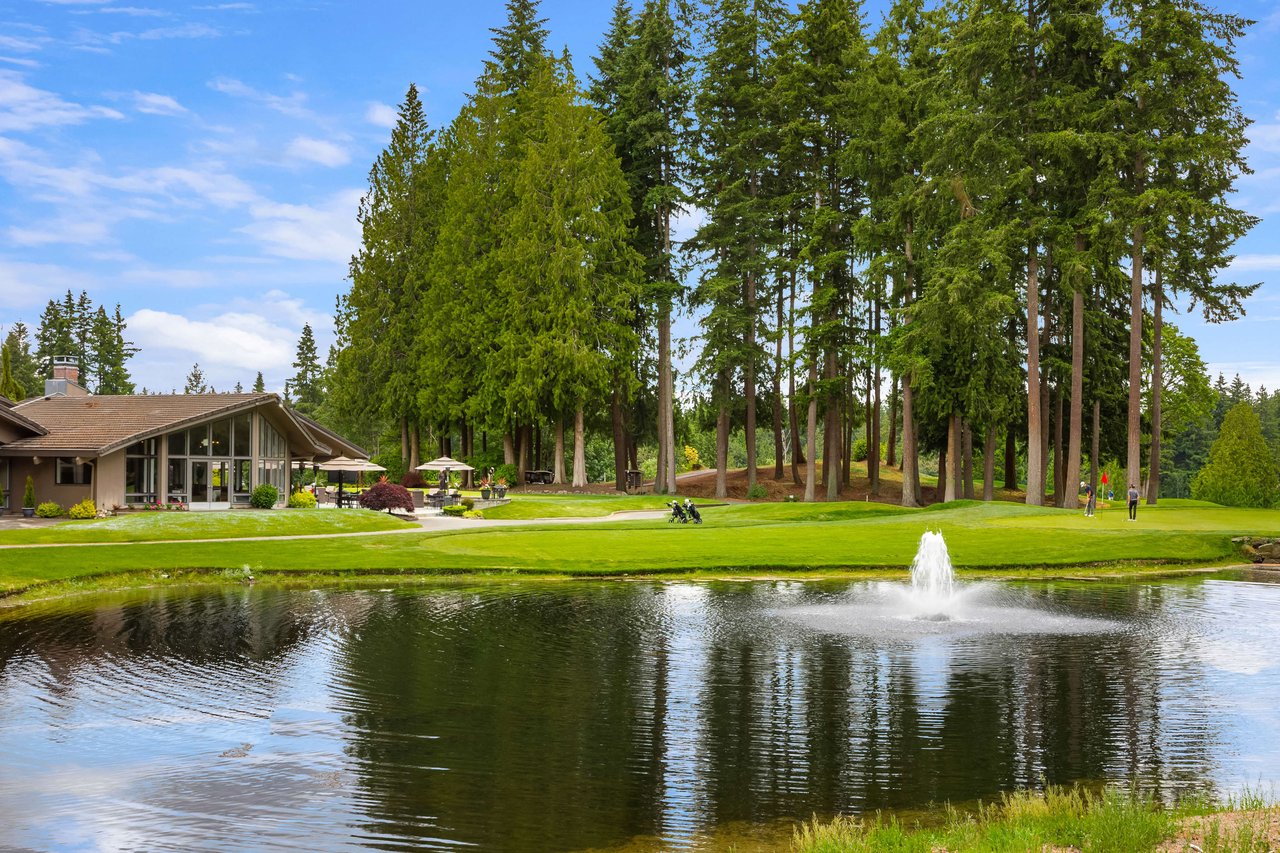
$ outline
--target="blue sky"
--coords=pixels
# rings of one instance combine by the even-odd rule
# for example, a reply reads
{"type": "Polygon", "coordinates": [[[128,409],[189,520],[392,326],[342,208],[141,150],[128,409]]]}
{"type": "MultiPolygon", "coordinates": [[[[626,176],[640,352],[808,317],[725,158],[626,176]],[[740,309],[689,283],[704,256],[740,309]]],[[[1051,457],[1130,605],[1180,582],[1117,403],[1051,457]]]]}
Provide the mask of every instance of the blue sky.
{"type": "MultiPolygon", "coordinates": [[[[502,0],[355,3],[317,0],[151,2],[144,0],[0,0],[0,326],[21,318],[33,327],[45,302],[68,289],[86,289],[99,303],[120,303],[142,352],[131,364],[136,380],[156,391],[179,387],[196,360],[221,391],[264,370],[270,387],[281,387],[303,322],[311,322],[323,347],[329,343],[334,298],[345,289],[346,263],[359,241],[355,212],[370,164],[387,139],[395,108],[411,80],[420,87],[432,126],[444,125],[457,112],[489,49],[490,30],[505,18],[502,0]]],[[[1272,338],[1280,325],[1280,226],[1268,220],[1280,212],[1280,11],[1271,0],[1229,0],[1218,7],[1259,20],[1240,48],[1245,78],[1238,88],[1245,111],[1255,122],[1249,154],[1256,174],[1241,182],[1239,204],[1265,220],[1240,246],[1234,279],[1264,283],[1242,322],[1211,328],[1188,316],[1170,318],[1198,339],[1209,367],[1280,388],[1280,352],[1272,338]]],[[[609,1],[543,0],[553,47],[568,46],[583,77],[609,18],[609,1]]],[[[867,17],[876,22],[884,2],[871,0],[867,17]]]]}

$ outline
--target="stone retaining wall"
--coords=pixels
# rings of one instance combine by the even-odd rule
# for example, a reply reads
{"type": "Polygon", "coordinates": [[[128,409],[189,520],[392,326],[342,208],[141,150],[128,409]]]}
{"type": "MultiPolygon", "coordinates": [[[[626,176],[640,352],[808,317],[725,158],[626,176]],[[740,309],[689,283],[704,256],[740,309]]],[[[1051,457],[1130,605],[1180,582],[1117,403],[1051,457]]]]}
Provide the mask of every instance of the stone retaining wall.
{"type": "Polygon", "coordinates": [[[1280,539],[1274,538],[1248,537],[1236,537],[1232,541],[1242,546],[1242,550],[1246,557],[1256,564],[1269,564],[1280,565],[1280,539]]]}

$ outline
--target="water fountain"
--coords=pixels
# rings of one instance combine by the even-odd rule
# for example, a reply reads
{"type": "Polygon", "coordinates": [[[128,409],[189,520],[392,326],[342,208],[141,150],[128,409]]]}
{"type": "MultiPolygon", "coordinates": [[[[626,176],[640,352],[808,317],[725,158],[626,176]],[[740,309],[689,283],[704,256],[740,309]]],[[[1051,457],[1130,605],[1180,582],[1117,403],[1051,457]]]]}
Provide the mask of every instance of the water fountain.
{"type": "Polygon", "coordinates": [[[802,606],[774,611],[778,615],[818,630],[887,639],[909,639],[934,635],[952,636],[1097,633],[1121,629],[1115,622],[1060,613],[1036,604],[1025,591],[992,582],[957,582],[943,533],[927,530],[922,536],[910,569],[910,583],[884,582],[859,585],[838,604],[802,606]]]}

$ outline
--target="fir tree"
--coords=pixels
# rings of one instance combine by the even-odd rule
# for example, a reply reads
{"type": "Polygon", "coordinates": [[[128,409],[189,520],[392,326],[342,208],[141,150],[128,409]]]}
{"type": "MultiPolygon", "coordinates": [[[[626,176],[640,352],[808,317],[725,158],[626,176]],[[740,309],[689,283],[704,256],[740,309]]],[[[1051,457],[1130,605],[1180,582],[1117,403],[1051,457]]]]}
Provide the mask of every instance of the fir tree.
{"type": "Polygon", "coordinates": [[[197,362],[186,377],[186,381],[183,393],[191,395],[210,393],[210,388],[206,382],[205,375],[197,362]]]}
{"type": "Polygon", "coordinates": [[[292,365],[296,372],[287,386],[292,389],[293,397],[292,404],[301,414],[312,416],[320,404],[322,396],[320,381],[321,367],[312,330],[309,324],[305,324],[297,345],[295,359],[292,365]]]}
{"type": "Polygon", "coordinates": [[[20,390],[20,396],[12,398],[16,401],[36,394],[42,389],[42,378],[38,363],[32,351],[27,327],[20,321],[14,324],[5,338],[3,346],[9,353],[14,384],[11,390],[20,390]]]}
{"type": "Polygon", "coordinates": [[[546,20],[538,17],[540,0],[506,0],[507,22],[502,27],[492,28],[494,47],[489,53],[496,68],[496,75],[504,93],[511,94],[524,88],[547,55],[545,45],[548,32],[545,26],[546,20]]]}
{"type": "Polygon", "coordinates": [[[263,375],[261,371],[257,372],[255,380],[252,387],[252,391],[255,393],[265,393],[265,383],[263,375]]]}
{"type": "Polygon", "coordinates": [[[1275,460],[1262,434],[1260,421],[1257,414],[1247,402],[1239,402],[1227,414],[1218,438],[1211,447],[1208,464],[1194,477],[1191,495],[1196,499],[1232,506],[1271,508],[1280,500],[1280,479],[1275,460]]]}
{"type": "Polygon", "coordinates": [[[26,395],[25,390],[16,380],[13,371],[11,350],[7,345],[0,349],[0,396],[7,398],[11,401],[21,401],[26,395]]]}

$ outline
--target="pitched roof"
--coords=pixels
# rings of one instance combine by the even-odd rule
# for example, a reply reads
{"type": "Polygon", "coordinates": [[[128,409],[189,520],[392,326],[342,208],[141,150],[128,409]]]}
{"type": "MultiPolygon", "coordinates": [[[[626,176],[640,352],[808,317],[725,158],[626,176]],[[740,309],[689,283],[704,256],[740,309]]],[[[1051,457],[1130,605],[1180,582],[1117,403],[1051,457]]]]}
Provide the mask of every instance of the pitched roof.
{"type": "Polygon", "coordinates": [[[344,455],[354,458],[368,458],[368,452],[359,446],[351,442],[342,436],[311,418],[295,410],[290,410],[290,414],[297,420],[320,441],[328,445],[330,450],[334,450],[344,455]]]}
{"type": "Polygon", "coordinates": [[[279,401],[274,393],[243,393],[239,394],[174,395],[109,395],[77,397],[43,397],[20,404],[12,411],[44,428],[45,434],[14,441],[3,448],[8,456],[14,451],[39,454],[65,451],[69,454],[97,456],[112,452],[140,440],[215,417],[279,401]]]}
{"type": "Polygon", "coordinates": [[[0,421],[7,422],[24,430],[32,432],[41,436],[47,432],[44,428],[24,415],[14,411],[15,403],[0,394],[0,421]]]}

